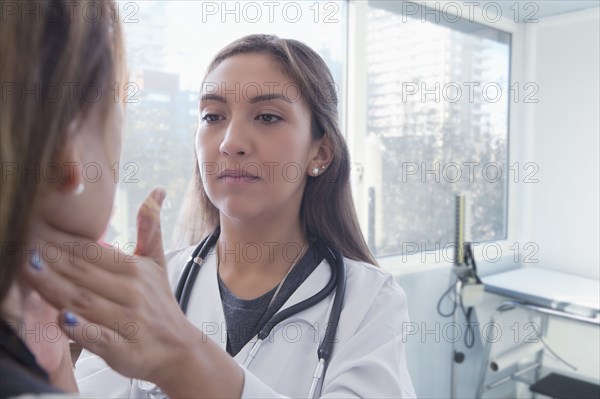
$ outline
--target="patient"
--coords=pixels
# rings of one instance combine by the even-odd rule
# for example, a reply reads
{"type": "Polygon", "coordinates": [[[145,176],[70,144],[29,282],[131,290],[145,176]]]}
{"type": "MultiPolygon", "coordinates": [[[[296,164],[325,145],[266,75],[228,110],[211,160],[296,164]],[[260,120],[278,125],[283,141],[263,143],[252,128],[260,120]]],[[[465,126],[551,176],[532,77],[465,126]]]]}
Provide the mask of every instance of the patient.
{"type": "Polygon", "coordinates": [[[3,7],[0,39],[2,100],[0,114],[0,159],[2,168],[1,211],[2,260],[0,266],[0,396],[8,397],[26,393],[37,393],[76,389],[73,374],[69,372],[49,377],[47,371],[58,369],[71,370],[60,363],[70,362],[66,335],[56,326],[58,311],[52,308],[30,289],[23,276],[23,267],[40,262],[39,252],[52,250],[51,244],[36,248],[29,239],[37,223],[42,222],[64,231],[98,241],[105,229],[111,212],[116,183],[109,166],[118,161],[120,155],[123,103],[114,87],[123,87],[125,64],[120,23],[114,18],[112,1],[93,1],[100,17],[93,20],[89,19],[79,3],[67,4],[63,1],[16,2],[3,7]]]}

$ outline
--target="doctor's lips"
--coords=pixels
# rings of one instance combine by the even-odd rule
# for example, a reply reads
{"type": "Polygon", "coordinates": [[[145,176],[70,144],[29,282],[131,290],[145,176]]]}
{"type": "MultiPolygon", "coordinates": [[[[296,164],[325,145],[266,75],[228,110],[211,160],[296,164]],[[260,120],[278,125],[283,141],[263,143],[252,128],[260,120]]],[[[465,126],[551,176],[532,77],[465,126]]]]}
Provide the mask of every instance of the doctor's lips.
{"type": "Polygon", "coordinates": [[[231,183],[235,184],[244,183],[249,183],[259,181],[260,177],[246,171],[238,169],[226,169],[220,174],[218,178],[221,182],[226,183],[231,183]]]}

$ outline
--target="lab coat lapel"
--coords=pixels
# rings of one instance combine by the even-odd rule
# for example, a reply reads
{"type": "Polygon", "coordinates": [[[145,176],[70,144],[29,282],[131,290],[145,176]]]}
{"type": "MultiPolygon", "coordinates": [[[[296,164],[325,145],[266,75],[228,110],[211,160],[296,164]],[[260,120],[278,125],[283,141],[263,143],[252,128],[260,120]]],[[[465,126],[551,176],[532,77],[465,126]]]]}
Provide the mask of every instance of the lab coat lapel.
{"type": "Polygon", "coordinates": [[[211,250],[199,272],[191,294],[187,314],[188,319],[214,341],[224,350],[226,350],[227,335],[225,318],[221,298],[217,277],[217,273],[216,254],[211,250]]]}
{"type": "MultiPolygon", "coordinates": [[[[224,350],[226,350],[227,335],[226,324],[217,277],[216,255],[211,251],[202,266],[191,294],[188,310],[188,318],[194,325],[200,329],[224,350]]],[[[331,278],[331,268],[324,259],[317,267],[286,301],[279,311],[280,312],[315,295],[325,287],[331,278]]],[[[292,319],[303,319],[312,324],[316,322],[323,322],[331,301],[327,298],[314,306],[304,310],[293,316],[292,319]]],[[[238,355],[247,352],[255,339],[252,339],[238,355]]]]}
{"type": "MultiPolygon", "coordinates": [[[[278,313],[286,309],[311,297],[321,291],[327,284],[331,277],[331,270],[325,259],[316,268],[288,299],[280,309],[278,313]]],[[[326,319],[331,301],[331,295],[319,303],[294,315],[273,328],[271,335],[276,331],[284,326],[288,322],[298,321],[299,319],[304,320],[311,325],[319,324],[325,327],[326,319]]],[[[240,363],[244,362],[257,339],[255,335],[234,358],[240,363]]],[[[283,369],[276,370],[270,369],[268,373],[280,373],[283,369]]],[[[268,339],[262,344],[267,346],[271,345],[271,340],[268,339]]]]}

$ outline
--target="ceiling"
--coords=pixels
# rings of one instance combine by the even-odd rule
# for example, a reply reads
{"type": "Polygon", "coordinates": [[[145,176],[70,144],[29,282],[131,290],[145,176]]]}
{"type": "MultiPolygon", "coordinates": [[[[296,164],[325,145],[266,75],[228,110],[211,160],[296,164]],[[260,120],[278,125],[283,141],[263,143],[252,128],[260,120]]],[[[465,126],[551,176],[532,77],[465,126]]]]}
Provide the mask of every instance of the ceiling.
{"type": "Polygon", "coordinates": [[[515,13],[515,3],[519,3],[520,7],[518,7],[519,13],[518,22],[522,22],[527,17],[538,19],[561,14],[587,9],[596,8],[595,13],[600,5],[600,0],[519,0],[502,0],[498,1],[486,0],[477,1],[481,7],[485,7],[489,3],[494,3],[502,8],[502,16],[507,16],[514,20],[515,13]]]}

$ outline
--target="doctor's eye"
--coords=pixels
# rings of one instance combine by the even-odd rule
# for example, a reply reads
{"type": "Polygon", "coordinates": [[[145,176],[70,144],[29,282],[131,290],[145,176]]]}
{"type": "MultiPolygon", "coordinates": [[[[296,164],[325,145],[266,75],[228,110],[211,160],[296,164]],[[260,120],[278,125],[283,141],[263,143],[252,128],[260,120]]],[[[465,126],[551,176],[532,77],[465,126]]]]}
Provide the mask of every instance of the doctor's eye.
{"type": "Polygon", "coordinates": [[[223,115],[213,114],[206,114],[202,116],[201,119],[203,122],[212,123],[216,122],[222,119],[225,119],[221,116],[223,115]]]}
{"type": "Polygon", "coordinates": [[[276,123],[284,119],[274,114],[261,114],[256,117],[256,119],[257,119],[268,124],[271,124],[276,123]]]}

